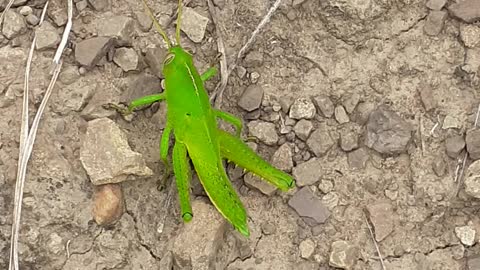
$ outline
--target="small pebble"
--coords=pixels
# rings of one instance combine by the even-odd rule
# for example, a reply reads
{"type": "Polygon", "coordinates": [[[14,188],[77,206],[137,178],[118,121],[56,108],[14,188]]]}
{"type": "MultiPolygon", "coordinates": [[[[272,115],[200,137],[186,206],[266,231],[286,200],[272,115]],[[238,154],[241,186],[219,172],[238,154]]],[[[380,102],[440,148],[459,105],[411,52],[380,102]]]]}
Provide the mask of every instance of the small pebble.
{"type": "Polygon", "coordinates": [[[297,123],[294,127],[294,131],[295,133],[301,140],[306,141],[308,138],[313,129],[313,125],[312,122],[304,119],[299,120],[297,123]]]}
{"type": "Polygon", "coordinates": [[[336,241],[332,243],[331,247],[331,251],[329,261],[329,266],[336,267],[342,269],[352,269],[357,259],[358,255],[358,248],[345,241],[341,240],[340,241],[336,241]]]}
{"type": "Polygon", "coordinates": [[[315,244],[312,239],[307,239],[303,241],[302,241],[299,246],[300,254],[301,257],[305,259],[306,259],[310,258],[313,254],[315,249],[315,244]]]}
{"type": "Polygon", "coordinates": [[[476,232],[474,228],[468,225],[466,226],[456,227],[455,229],[455,233],[462,243],[463,245],[467,246],[471,246],[475,244],[475,236],[476,232]]]}
{"type": "Polygon", "coordinates": [[[446,11],[431,11],[429,15],[428,15],[424,25],[424,33],[430,36],[436,36],[440,34],[443,28],[444,24],[445,21],[448,15],[446,11]]]}
{"type": "Polygon", "coordinates": [[[308,98],[299,98],[294,101],[294,102],[290,108],[289,117],[293,119],[311,119],[315,116],[316,112],[316,109],[312,101],[308,98]]]}
{"type": "Polygon", "coordinates": [[[426,4],[427,7],[432,10],[441,10],[444,6],[446,4],[447,0],[428,0],[426,4]]]}
{"type": "Polygon", "coordinates": [[[19,13],[24,16],[27,16],[33,13],[33,9],[29,6],[23,6],[19,9],[19,13]]]}
{"type": "Polygon", "coordinates": [[[329,97],[325,95],[321,95],[313,98],[313,100],[315,104],[325,117],[330,118],[332,117],[334,113],[335,107],[333,103],[329,97]]]}
{"type": "Polygon", "coordinates": [[[342,106],[337,106],[335,109],[335,118],[339,124],[341,124],[348,123],[350,120],[348,115],[346,112],[344,107],[342,106]]]}
{"type": "Polygon", "coordinates": [[[333,190],[334,186],[333,182],[329,180],[322,180],[318,186],[319,190],[323,193],[328,193],[333,190]]]}
{"type": "Polygon", "coordinates": [[[343,105],[347,113],[349,114],[353,113],[357,105],[359,104],[360,100],[360,95],[357,93],[353,93],[353,94],[348,97],[348,98],[344,100],[343,105]]]}
{"type": "Polygon", "coordinates": [[[93,215],[95,220],[98,225],[103,226],[108,226],[113,224],[120,219],[123,213],[124,209],[124,202],[122,189],[120,184],[106,184],[95,187],[94,202],[93,215]]]}

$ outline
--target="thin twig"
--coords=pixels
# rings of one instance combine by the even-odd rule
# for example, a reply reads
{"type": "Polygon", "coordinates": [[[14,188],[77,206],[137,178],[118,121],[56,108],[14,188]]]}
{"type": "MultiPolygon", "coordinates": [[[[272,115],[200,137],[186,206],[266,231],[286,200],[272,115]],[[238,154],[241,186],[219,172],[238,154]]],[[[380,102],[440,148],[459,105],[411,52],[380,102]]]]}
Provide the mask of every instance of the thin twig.
{"type": "Polygon", "coordinates": [[[474,127],[476,128],[478,123],[480,112],[480,104],[479,104],[476,115],[475,121],[474,123],[474,127]]]}
{"type": "Polygon", "coordinates": [[[364,215],[365,221],[366,223],[371,237],[377,252],[379,256],[379,257],[382,267],[383,270],[386,270],[386,267],[383,260],[383,257],[378,246],[376,239],[375,239],[373,231],[369,222],[367,216],[364,211],[364,215]]]}
{"type": "Polygon", "coordinates": [[[53,62],[57,65],[58,65],[63,52],[66,46],[70,32],[72,27],[73,9],[73,4],[72,0],[68,0],[68,9],[67,14],[68,12],[68,18],[66,26],[63,33],[61,41],[58,47],[54,57],[53,62]]]}
{"type": "Polygon", "coordinates": [[[8,4],[6,6],[4,10],[0,15],[0,27],[2,26],[3,20],[5,15],[11,7],[13,4],[15,0],[10,0],[8,4]]]}
{"type": "Polygon", "coordinates": [[[216,9],[211,0],[208,0],[208,5],[211,16],[216,29],[217,37],[217,44],[218,50],[221,54],[220,65],[221,80],[219,84],[218,83],[211,97],[210,96],[210,101],[214,101],[212,100],[215,99],[215,107],[220,110],[221,104],[223,100],[223,92],[216,92],[218,88],[226,89],[225,88],[228,82],[228,68],[225,48],[221,32],[220,22],[219,22],[217,14],[216,9]],[[219,93],[217,97],[215,93],[219,93]]]}
{"type": "MultiPolygon", "coordinates": [[[[9,270],[19,270],[18,259],[18,244],[23,195],[27,167],[33,148],[40,121],[52,92],[62,66],[61,55],[65,46],[66,42],[62,40],[64,44],[59,46],[57,53],[59,57],[56,61],[54,58],[54,68],[52,77],[43,99],[32,123],[31,130],[28,129],[28,115],[29,79],[31,64],[36,43],[36,36],[34,36],[28,57],[27,62],[24,83],[25,90],[23,103],[24,107],[22,111],[21,137],[18,168],[17,175],[14,202],[14,208],[11,240],[9,270]]],[[[73,13],[72,10],[73,5],[72,0],[68,0],[68,18],[70,22],[70,27],[67,25],[64,34],[67,38],[69,33],[65,34],[65,32],[70,31],[71,27],[71,22],[73,13]]],[[[48,0],[44,7],[39,25],[43,22],[48,4],[48,0]]]]}
{"type": "Polygon", "coordinates": [[[421,148],[422,156],[425,156],[425,142],[423,134],[424,125],[423,122],[423,118],[421,114],[419,114],[419,133],[421,145],[421,148]]]}
{"type": "MultiPolygon", "coordinates": [[[[28,143],[29,127],[29,79],[34,50],[35,50],[36,40],[37,36],[35,34],[30,48],[26,64],[24,80],[24,90],[22,106],[21,127],[20,136],[19,155],[17,173],[17,179],[15,188],[14,203],[14,210],[13,217],[14,221],[12,225],[12,234],[11,239],[9,269],[18,269],[18,237],[20,224],[19,223],[21,212],[21,204],[17,203],[22,201],[23,193],[23,186],[26,178],[20,178],[22,165],[20,163],[25,152],[25,147],[28,143]]],[[[45,14],[48,6],[48,0],[43,7],[42,15],[45,14]]],[[[42,16],[39,23],[38,27],[42,25],[44,17],[42,16]]]]}
{"type": "MultiPolygon", "coordinates": [[[[276,1],[269,10],[268,12],[257,26],[255,30],[252,33],[249,39],[242,47],[239,51],[235,60],[229,67],[224,80],[228,82],[228,78],[233,70],[235,69],[239,61],[250,48],[258,34],[262,29],[270,20],[275,11],[277,10],[280,5],[282,0],[276,0],[276,1]]],[[[219,96],[223,96],[223,92],[224,92],[226,87],[226,83],[222,87],[222,80],[216,87],[211,99],[212,100],[219,96]]],[[[217,104],[217,102],[214,103],[217,104]]]]}

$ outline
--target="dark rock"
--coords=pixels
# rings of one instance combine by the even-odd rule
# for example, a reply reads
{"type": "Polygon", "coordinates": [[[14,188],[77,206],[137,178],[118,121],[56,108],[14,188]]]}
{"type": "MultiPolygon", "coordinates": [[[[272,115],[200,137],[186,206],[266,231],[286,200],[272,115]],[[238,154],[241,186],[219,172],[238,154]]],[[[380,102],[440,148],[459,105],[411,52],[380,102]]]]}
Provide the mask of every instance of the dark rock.
{"type": "Polygon", "coordinates": [[[330,118],[333,116],[335,107],[333,103],[329,97],[325,95],[321,95],[313,98],[313,101],[315,104],[325,117],[330,118]]]}
{"type": "Polygon", "coordinates": [[[400,116],[384,107],[380,107],[371,114],[367,124],[365,144],[371,148],[382,154],[393,155],[399,154],[406,151],[407,145],[411,140],[413,128],[410,124],[401,118],[400,116]]]}
{"type": "Polygon", "coordinates": [[[336,142],[331,137],[326,125],[324,124],[320,124],[318,128],[312,133],[306,142],[309,148],[315,155],[315,156],[320,157],[324,156],[336,142]]]}
{"type": "Polygon", "coordinates": [[[308,138],[313,129],[313,125],[312,122],[304,119],[298,121],[294,127],[294,131],[295,133],[301,140],[306,141],[308,138]]]}
{"type": "Polygon", "coordinates": [[[427,18],[424,25],[424,31],[427,35],[432,36],[436,36],[440,34],[443,28],[445,20],[446,20],[447,16],[447,12],[443,11],[431,11],[427,17],[427,18]]]}
{"type": "Polygon", "coordinates": [[[249,112],[253,111],[259,108],[262,102],[264,94],[263,88],[261,86],[257,85],[249,85],[245,90],[241,96],[238,102],[238,106],[245,110],[249,112]]]}
{"type": "Polygon", "coordinates": [[[245,57],[243,61],[245,67],[257,67],[262,65],[263,63],[263,53],[262,53],[258,51],[250,51],[245,57]]]}
{"type": "Polygon", "coordinates": [[[159,47],[154,47],[152,48],[147,48],[145,56],[145,60],[147,64],[150,68],[153,74],[160,78],[164,78],[163,73],[163,64],[166,56],[168,52],[165,48],[159,47]]]}
{"type": "Polygon", "coordinates": [[[114,43],[112,39],[107,37],[96,37],[82,41],[76,45],[75,50],[75,58],[77,62],[84,66],[88,68],[93,68],[106,54],[112,47],[114,43]]]}
{"type": "Polygon", "coordinates": [[[467,132],[466,137],[466,142],[467,150],[471,158],[475,160],[480,159],[480,129],[475,129],[467,132]]]}
{"type": "Polygon", "coordinates": [[[465,147],[465,141],[463,137],[464,136],[460,136],[456,136],[450,137],[445,140],[445,146],[447,155],[452,158],[457,158],[460,153],[465,147]]]}

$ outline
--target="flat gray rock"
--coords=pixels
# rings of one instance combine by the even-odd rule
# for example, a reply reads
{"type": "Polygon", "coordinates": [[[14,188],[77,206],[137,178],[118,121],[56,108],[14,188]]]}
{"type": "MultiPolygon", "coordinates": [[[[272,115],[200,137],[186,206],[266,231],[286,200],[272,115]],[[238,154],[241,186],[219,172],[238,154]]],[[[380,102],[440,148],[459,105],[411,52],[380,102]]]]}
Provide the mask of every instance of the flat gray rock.
{"type": "Polygon", "coordinates": [[[368,210],[369,218],[373,225],[375,234],[376,241],[380,242],[386,238],[393,230],[394,222],[392,218],[394,213],[393,214],[393,209],[392,205],[388,202],[379,202],[367,205],[366,209],[368,210]]]}
{"type": "Polygon", "coordinates": [[[330,212],[320,199],[315,196],[309,187],[304,187],[296,192],[293,196],[289,201],[288,204],[297,212],[299,216],[304,217],[311,218],[318,224],[324,223],[330,216],[330,212]]]}
{"type": "Polygon", "coordinates": [[[462,20],[468,23],[472,23],[480,19],[480,1],[476,0],[465,0],[451,5],[447,8],[452,16],[462,20]]]}
{"type": "Polygon", "coordinates": [[[131,39],[134,32],[135,34],[134,25],[134,21],[132,18],[125,16],[110,16],[103,19],[99,22],[98,32],[98,36],[103,37],[108,37],[115,38],[122,43],[128,43],[131,39]]]}
{"type": "Polygon", "coordinates": [[[110,183],[117,183],[125,181],[129,175],[134,175],[144,177],[153,175],[152,170],[146,166],[145,161],[140,153],[132,151],[128,143],[126,135],[113,121],[107,118],[100,118],[89,122],[80,152],[80,159],[91,180],[94,185],[100,185],[110,183]]]}

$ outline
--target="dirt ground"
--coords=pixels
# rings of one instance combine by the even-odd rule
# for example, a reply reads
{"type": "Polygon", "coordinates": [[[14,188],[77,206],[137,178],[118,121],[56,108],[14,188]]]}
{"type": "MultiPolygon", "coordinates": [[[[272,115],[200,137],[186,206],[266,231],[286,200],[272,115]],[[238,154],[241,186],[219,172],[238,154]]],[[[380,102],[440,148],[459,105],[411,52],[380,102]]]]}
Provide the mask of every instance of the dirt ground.
{"type": "MultiPolygon", "coordinates": [[[[181,221],[175,189],[170,204],[166,203],[170,188],[158,189],[165,168],[159,160],[159,140],[164,127],[165,105],[155,105],[135,113],[131,121],[127,121],[114,112],[102,109],[103,104],[129,101],[136,97],[161,91],[158,68],[165,46],[145,15],[140,0],[106,1],[75,1],[73,27],[61,74],[42,121],[29,166],[23,205],[20,245],[21,269],[305,269],[382,269],[381,257],[386,269],[480,269],[479,218],[480,181],[474,161],[479,158],[480,140],[473,130],[479,101],[480,41],[480,7],[476,1],[372,0],[368,1],[318,0],[285,0],[229,78],[221,109],[243,118],[246,129],[242,134],[257,137],[256,143],[249,143],[264,157],[296,177],[298,187],[286,193],[275,190],[228,164],[228,171],[249,215],[250,239],[244,238],[219,216],[194,177],[192,198],[195,217],[187,226],[181,221]],[[121,184],[126,209],[119,221],[108,227],[98,226],[91,215],[95,189],[80,157],[92,122],[107,117],[124,133],[132,150],[138,153],[154,174],[146,177],[132,176],[121,184]],[[465,173],[458,178],[457,167],[467,154],[465,173]],[[115,39],[95,39],[118,30],[115,39]],[[369,226],[373,231],[381,256],[376,249],[369,226]],[[96,44],[81,42],[94,39],[96,44]]],[[[0,269],[7,269],[8,261],[18,149],[25,60],[44,1],[40,0],[17,0],[0,37],[0,269]]],[[[265,0],[215,0],[219,25],[229,64],[274,2],[265,0]]],[[[51,1],[42,33],[44,44],[34,57],[30,82],[32,111],[36,111],[50,79],[51,61],[66,21],[66,1],[51,1]]],[[[189,36],[182,34],[182,44],[192,50],[197,68],[202,71],[213,65],[218,66],[217,33],[208,9],[207,1],[193,0],[188,5],[193,27],[189,36]],[[209,21],[205,29],[199,27],[206,17],[209,21]]],[[[178,4],[173,0],[148,1],[162,24],[174,16],[178,4]]],[[[218,75],[206,83],[207,90],[212,91],[220,79],[218,75]]],[[[166,31],[173,37],[175,23],[171,23],[166,31]]],[[[7,1],[0,0],[0,11],[7,1]]]]}

